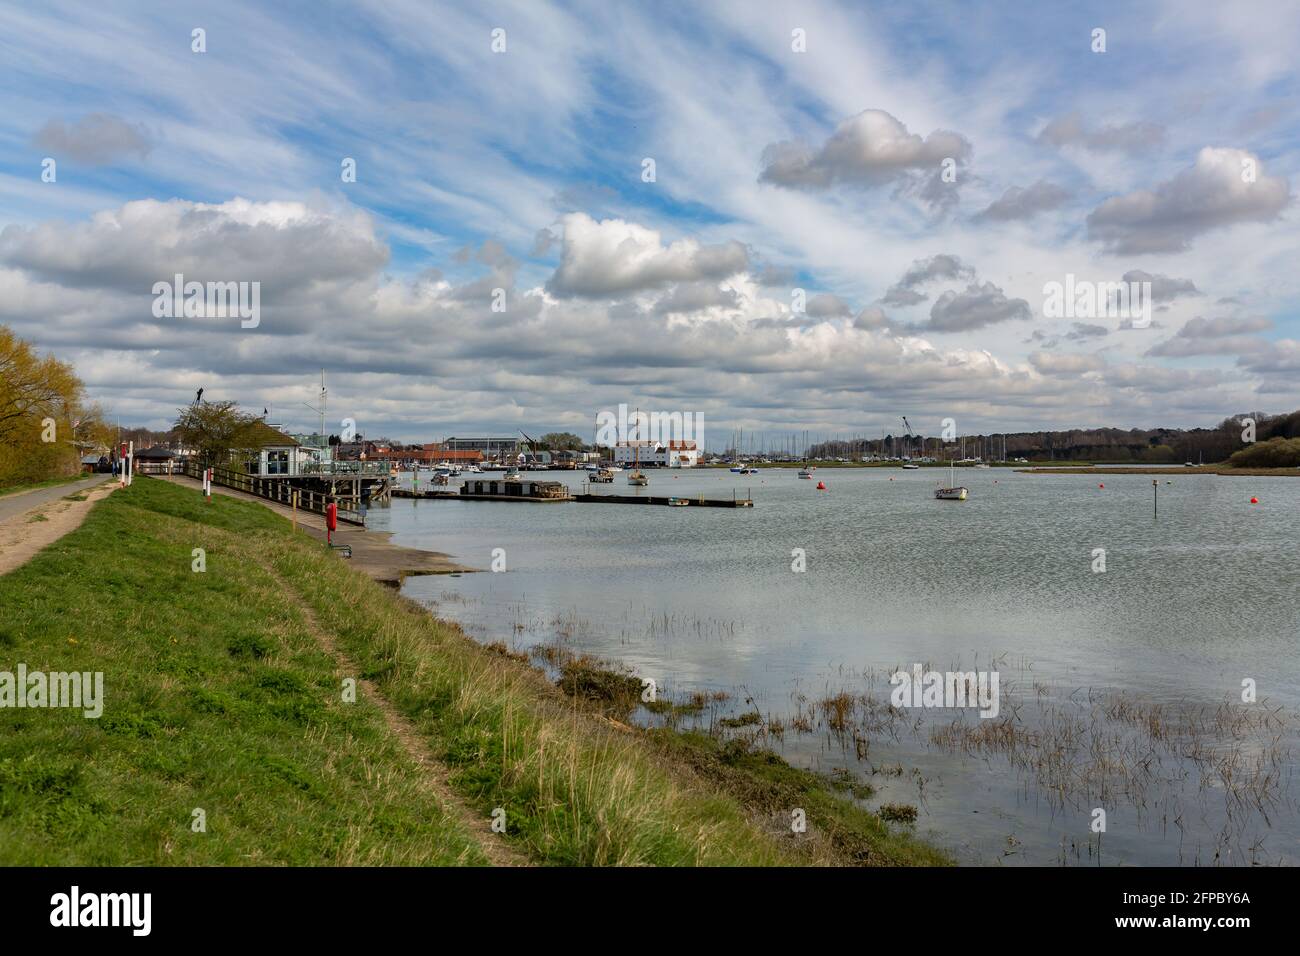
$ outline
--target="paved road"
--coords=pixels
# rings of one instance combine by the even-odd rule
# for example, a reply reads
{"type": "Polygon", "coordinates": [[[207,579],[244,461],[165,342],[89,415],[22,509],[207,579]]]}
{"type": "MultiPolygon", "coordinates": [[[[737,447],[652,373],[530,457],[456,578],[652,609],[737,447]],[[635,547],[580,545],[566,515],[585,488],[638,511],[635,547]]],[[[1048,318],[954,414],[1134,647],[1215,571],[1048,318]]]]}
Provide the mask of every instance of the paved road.
{"type": "Polygon", "coordinates": [[[111,474],[94,474],[80,480],[6,496],[0,498],[0,521],[27,512],[51,501],[95,487],[106,481],[115,480],[111,474]]]}

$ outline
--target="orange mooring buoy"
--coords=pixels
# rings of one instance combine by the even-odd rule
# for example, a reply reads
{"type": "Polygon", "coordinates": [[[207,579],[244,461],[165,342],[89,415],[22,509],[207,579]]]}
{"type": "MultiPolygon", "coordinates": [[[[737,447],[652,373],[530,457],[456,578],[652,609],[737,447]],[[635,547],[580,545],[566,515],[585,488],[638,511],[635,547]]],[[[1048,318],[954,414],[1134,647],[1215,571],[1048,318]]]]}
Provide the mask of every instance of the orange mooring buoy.
{"type": "Polygon", "coordinates": [[[1099,483],[1099,488],[1104,489],[1104,483],[1099,483]]]}
{"type": "Polygon", "coordinates": [[[816,490],[826,490],[826,487],[822,481],[819,481],[816,487],[816,490]]]}
{"type": "Polygon", "coordinates": [[[1250,500],[1251,505],[1252,504],[1256,504],[1258,503],[1258,499],[1256,497],[1252,497],[1250,500]]]}

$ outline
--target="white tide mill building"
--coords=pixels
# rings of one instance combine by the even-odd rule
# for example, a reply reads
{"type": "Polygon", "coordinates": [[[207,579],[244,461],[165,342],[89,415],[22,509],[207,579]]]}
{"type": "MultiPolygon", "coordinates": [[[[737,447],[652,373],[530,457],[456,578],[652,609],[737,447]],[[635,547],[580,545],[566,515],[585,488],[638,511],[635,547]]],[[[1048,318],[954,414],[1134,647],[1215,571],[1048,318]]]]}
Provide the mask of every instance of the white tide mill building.
{"type": "Polygon", "coordinates": [[[636,441],[620,442],[614,446],[614,462],[620,465],[629,466],[638,463],[645,467],[664,467],[673,468],[694,467],[698,464],[699,451],[694,441],[683,440],[663,442],[647,441],[636,441]]]}

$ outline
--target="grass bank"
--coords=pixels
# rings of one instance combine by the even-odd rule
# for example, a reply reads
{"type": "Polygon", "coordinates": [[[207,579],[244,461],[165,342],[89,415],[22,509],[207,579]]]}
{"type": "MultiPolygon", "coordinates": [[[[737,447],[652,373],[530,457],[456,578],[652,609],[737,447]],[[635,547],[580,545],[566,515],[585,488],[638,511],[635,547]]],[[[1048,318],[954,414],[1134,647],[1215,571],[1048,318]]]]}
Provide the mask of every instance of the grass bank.
{"type": "Polygon", "coordinates": [[[0,709],[0,864],[484,864],[484,840],[504,840],[519,858],[541,864],[641,865],[938,864],[946,859],[911,834],[839,796],[825,781],[733,742],[636,730],[610,718],[580,695],[568,696],[529,664],[492,651],[368,579],[261,505],[216,496],[209,504],[188,488],[144,478],[95,506],[85,524],[0,581],[0,670],[104,672],[104,716],[93,720],[67,709],[0,709]],[[792,833],[793,810],[806,810],[807,833],[792,833]],[[505,834],[486,831],[494,811],[504,811],[505,834]],[[341,691],[347,678],[361,681],[354,704],[341,691]],[[414,739],[395,731],[388,710],[399,714],[414,739]],[[205,549],[206,571],[193,571],[195,548],[205,549]],[[446,783],[447,794],[429,786],[431,769],[446,783]],[[411,750],[418,745],[437,765],[429,768],[411,750]]]}

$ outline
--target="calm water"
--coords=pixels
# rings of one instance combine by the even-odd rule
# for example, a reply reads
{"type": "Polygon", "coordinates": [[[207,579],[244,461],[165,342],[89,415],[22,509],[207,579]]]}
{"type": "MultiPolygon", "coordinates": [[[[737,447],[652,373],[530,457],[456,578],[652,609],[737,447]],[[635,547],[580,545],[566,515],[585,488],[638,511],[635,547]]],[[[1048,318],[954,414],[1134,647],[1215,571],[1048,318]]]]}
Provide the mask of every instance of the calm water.
{"type": "MultiPolygon", "coordinates": [[[[697,690],[722,690],[732,697],[701,720],[756,709],[786,729],[762,739],[793,763],[825,770],[845,768],[878,788],[868,807],[890,800],[919,806],[918,829],[971,863],[1082,865],[1300,863],[1300,819],[1294,791],[1300,675],[1295,646],[1300,629],[1295,543],[1300,534],[1300,479],[1161,475],[1157,519],[1153,519],[1151,476],[1024,475],[1001,469],[958,471],[972,498],[964,502],[936,502],[930,492],[947,470],[820,469],[824,492],[790,468],[746,477],[713,470],[651,473],[651,493],[722,496],[753,491],[753,510],[403,500],[371,512],[371,528],[395,532],[395,542],[449,553],[466,564],[487,569],[495,548],[505,549],[507,572],[408,579],[404,590],[481,638],[524,647],[551,642],[625,663],[675,700],[697,690]],[[889,702],[888,674],[917,662],[941,670],[996,670],[1001,677],[1001,722],[1018,729],[1014,747],[977,737],[991,724],[968,710],[911,711],[890,721],[866,701],[889,702]],[[844,691],[857,700],[847,721],[828,721],[816,703],[844,691]],[[1244,678],[1256,680],[1260,704],[1240,704],[1244,678]],[[1100,837],[1089,828],[1098,806],[1108,814],[1100,837]],[[791,571],[794,548],[806,552],[806,573],[791,571]],[[1093,572],[1096,548],[1105,548],[1105,573],[1093,572]],[[809,720],[801,733],[790,726],[801,713],[809,720]]],[[[632,493],[623,474],[596,492],[632,493]]],[[[581,484],[581,472],[543,476],[581,484]]]]}

